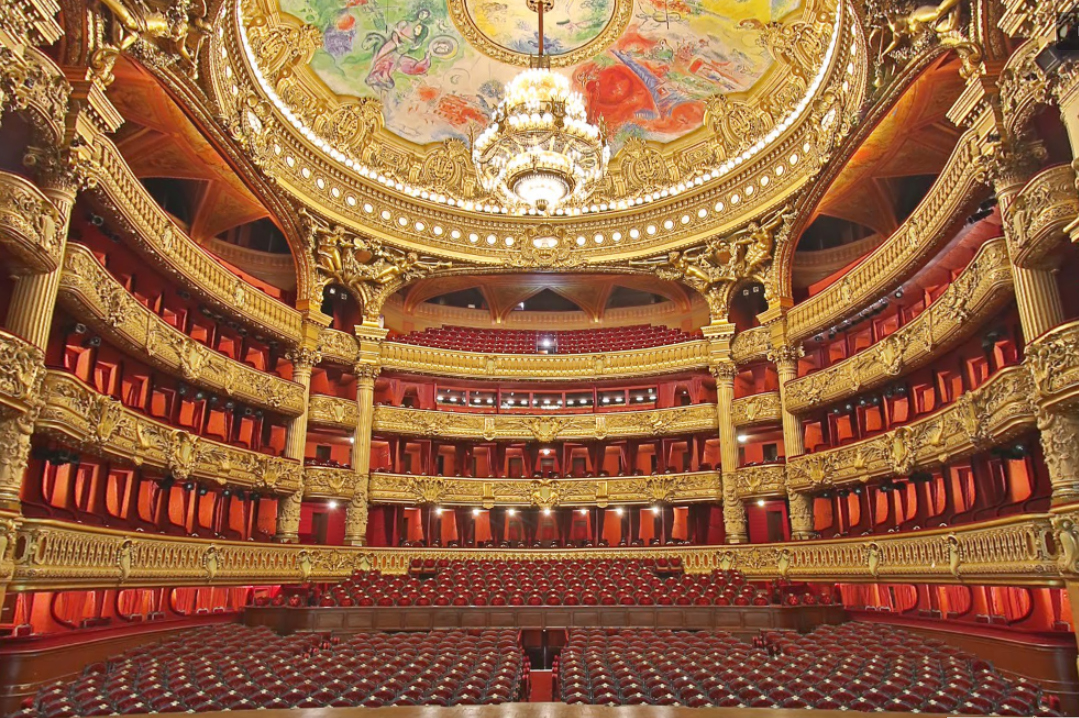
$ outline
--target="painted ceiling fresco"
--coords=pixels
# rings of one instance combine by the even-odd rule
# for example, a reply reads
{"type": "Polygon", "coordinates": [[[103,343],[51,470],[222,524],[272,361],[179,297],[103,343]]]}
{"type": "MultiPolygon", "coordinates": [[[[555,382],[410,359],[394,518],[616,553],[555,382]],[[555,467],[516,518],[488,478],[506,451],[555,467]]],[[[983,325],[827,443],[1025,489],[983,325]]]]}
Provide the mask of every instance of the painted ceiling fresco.
{"type": "MultiPolygon", "coordinates": [[[[340,95],[377,97],[383,102],[386,127],[404,138],[421,144],[452,138],[465,138],[486,124],[487,117],[500,100],[503,85],[519,72],[538,44],[536,18],[522,0],[281,0],[282,10],[322,30],[324,42],[310,64],[327,86],[340,95]],[[452,17],[447,1],[461,3],[477,36],[467,41],[452,17]],[[514,64],[493,59],[487,45],[521,55],[514,64]]],[[[632,136],[666,143],[701,126],[707,98],[713,94],[747,91],[765,74],[772,61],[754,29],[739,26],[745,19],[766,22],[782,19],[800,8],[800,0],[556,0],[554,9],[545,17],[545,47],[553,57],[591,47],[615,18],[628,18],[623,31],[595,48],[596,55],[561,69],[584,95],[591,117],[605,120],[615,150],[632,136]],[[628,13],[620,3],[634,3],[628,13]]]]}

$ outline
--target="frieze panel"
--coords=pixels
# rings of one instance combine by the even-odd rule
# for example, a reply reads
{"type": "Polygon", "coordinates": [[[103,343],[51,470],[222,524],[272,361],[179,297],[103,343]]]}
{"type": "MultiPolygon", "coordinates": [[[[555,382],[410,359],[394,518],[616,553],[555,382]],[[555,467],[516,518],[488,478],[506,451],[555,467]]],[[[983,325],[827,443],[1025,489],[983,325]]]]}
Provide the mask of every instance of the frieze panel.
{"type": "Polygon", "coordinates": [[[758,424],[779,422],[781,418],[781,404],[779,391],[773,391],[748,396],[735,400],[732,405],[732,414],[734,426],[739,427],[751,426],[758,424]]]}
{"type": "Polygon", "coordinates": [[[794,306],[788,314],[788,332],[790,341],[799,341],[836,323],[889,292],[906,277],[925,264],[940,245],[952,237],[952,229],[970,214],[978,201],[987,191],[988,165],[982,150],[982,142],[973,130],[964,134],[928,193],[902,225],[883,243],[841,279],[811,298],[794,306]]]}
{"type": "Polygon", "coordinates": [[[1079,562],[1079,513],[1065,509],[1052,515],[1037,514],[934,530],[856,538],[776,544],[685,547],[634,547],[534,550],[522,549],[370,548],[237,542],[131,533],[41,519],[23,519],[10,546],[16,546],[10,590],[22,591],[131,586],[294,584],[312,581],[331,582],[350,576],[354,570],[378,570],[387,574],[407,574],[412,560],[467,558],[492,561],[538,561],[542,560],[680,558],[687,573],[706,573],[718,569],[742,571],[750,581],[776,579],[857,582],[917,582],[1052,586],[1075,576],[1079,562]]]}
{"type": "Polygon", "coordinates": [[[1010,244],[1012,258],[1016,265],[1040,269],[1053,269],[1053,254],[1068,242],[1067,227],[1076,221],[1079,216],[1079,193],[1076,188],[1076,173],[1069,164],[1048,168],[1034,177],[1023,188],[1008,207],[1007,218],[1011,231],[1007,235],[1010,244]]]}
{"type": "Polygon", "coordinates": [[[377,406],[374,413],[374,430],[378,432],[486,440],[523,440],[544,442],[586,438],[610,438],[673,435],[715,430],[717,425],[716,408],[711,403],[691,406],[643,411],[533,416],[506,414],[488,414],[408,409],[389,406],[377,406]]]}
{"type": "Polygon", "coordinates": [[[283,494],[293,493],[302,486],[303,470],[298,462],[229,446],[162,424],[124,406],[116,399],[96,392],[72,376],[62,372],[52,371],[47,374],[43,391],[44,406],[37,420],[37,428],[81,450],[133,466],[150,466],[168,473],[180,480],[203,479],[222,485],[235,485],[283,494]]]}
{"type": "Polygon", "coordinates": [[[1012,295],[1012,280],[1007,248],[1003,238],[987,242],[939,298],[913,320],[871,347],[831,366],[787,383],[784,388],[788,411],[803,412],[818,406],[825,406],[894,380],[923,366],[935,357],[940,356],[978,329],[984,319],[998,311],[1012,295]]]}
{"type": "Polygon", "coordinates": [[[304,390],[299,384],[258,370],[206,347],[170,325],[132,296],[97,260],[88,248],[72,244],[67,247],[59,291],[60,300],[78,317],[86,320],[108,338],[140,358],[203,388],[290,416],[297,416],[303,412],[304,390]]]}
{"type": "Polygon", "coordinates": [[[358,422],[358,414],[356,401],[329,396],[312,394],[310,398],[308,419],[309,423],[332,426],[349,430],[355,429],[358,422]]]}
{"type": "Polygon", "coordinates": [[[496,379],[532,380],[599,379],[657,375],[708,368],[708,344],[701,340],[635,350],[593,355],[560,355],[484,354],[389,342],[382,343],[382,365],[384,369],[441,376],[496,379]]]}
{"type": "Polygon", "coordinates": [[[791,458],[788,462],[788,486],[791,490],[804,491],[857,483],[884,476],[906,476],[918,469],[941,464],[958,457],[985,450],[1035,426],[1034,381],[1026,366],[1017,366],[1002,370],[982,386],[964,394],[952,404],[933,415],[883,434],[842,447],[791,458]]]}
{"type": "Polygon", "coordinates": [[[298,344],[301,336],[301,315],[294,309],[274,299],[243,280],[220,264],[185,234],[165,213],[135,176],[114,145],[106,137],[98,136],[95,141],[95,149],[100,157],[91,174],[91,191],[101,212],[130,232],[136,246],[145,256],[167,274],[193,289],[218,308],[290,344],[298,344]]]}

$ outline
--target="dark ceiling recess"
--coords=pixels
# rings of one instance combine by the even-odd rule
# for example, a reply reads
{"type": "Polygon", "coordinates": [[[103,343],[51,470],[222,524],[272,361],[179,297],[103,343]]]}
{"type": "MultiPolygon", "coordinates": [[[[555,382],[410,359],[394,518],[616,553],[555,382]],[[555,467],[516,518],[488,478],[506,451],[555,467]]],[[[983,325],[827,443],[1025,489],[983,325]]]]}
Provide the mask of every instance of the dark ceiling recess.
{"type": "Polygon", "coordinates": [[[806,251],[810,252],[831,249],[858,241],[874,234],[873,230],[863,225],[839,218],[826,215],[822,215],[817,217],[801,236],[797,246],[797,251],[802,252],[806,251]]]}

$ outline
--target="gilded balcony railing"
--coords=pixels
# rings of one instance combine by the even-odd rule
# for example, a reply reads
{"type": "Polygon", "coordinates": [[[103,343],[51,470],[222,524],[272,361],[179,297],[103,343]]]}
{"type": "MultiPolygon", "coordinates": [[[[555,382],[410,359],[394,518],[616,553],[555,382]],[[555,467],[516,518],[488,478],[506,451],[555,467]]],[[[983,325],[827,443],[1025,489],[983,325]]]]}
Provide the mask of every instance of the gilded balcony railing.
{"type": "Polygon", "coordinates": [[[1069,238],[1066,229],[1079,219],[1079,192],[1076,188],[1076,174],[1070,165],[1060,165],[1045,170],[1033,177],[1015,197],[1009,207],[1007,215],[1012,231],[1008,234],[1012,258],[1017,265],[1028,267],[1051,269],[1055,256],[1062,247],[1066,246],[1069,238]]]}
{"type": "Polygon", "coordinates": [[[64,237],[60,235],[64,226],[55,205],[31,182],[20,176],[0,171],[0,246],[9,252],[14,261],[12,269],[18,268],[30,272],[46,272],[54,270],[59,264],[64,237]]]}
{"type": "Polygon", "coordinates": [[[308,422],[312,424],[328,426],[349,430],[354,430],[358,421],[357,403],[355,399],[345,399],[331,396],[311,394],[309,404],[308,422]]]}
{"type": "Polygon", "coordinates": [[[866,349],[829,367],[787,383],[784,389],[788,411],[803,412],[818,406],[825,406],[887,383],[926,364],[949,350],[981,327],[985,319],[1000,310],[1013,294],[1011,271],[1005,239],[1001,238],[987,242],[939,298],[921,314],[892,334],[866,349]]]}
{"type": "Polygon", "coordinates": [[[695,405],[652,410],[559,415],[495,414],[420,410],[386,406],[376,406],[374,414],[374,431],[385,433],[483,440],[518,440],[548,442],[558,440],[669,436],[702,432],[714,433],[717,426],[716,406],[712,404],[695,405]]]}
{"type": "Polygon", "coordinates": [[[981,141],[975,131],[969,131],[960,138],[955,149],[927,195],[894,233],[839,280],[811,298],[794,306],[787,315],[789,340],[800,341],[838,322],[889,292],[926,262],[942,244],[952,238],[956,226],[964,220],[985,192],[987,176],[981,141]]]}
{"type": "Polygon", "coordinates": [[[302,467],[298,462],[224,444],[160,423],[124,406],[116,399],[96,392],[71,375],[51,370],[46,376],[43,391],[45,403],[36,425],[38,431],[47,433],[63,443],[72,443],[78,448],[123,464],[154,467],[180,480],[192,478],[276,493],[292,493],[300,488],[303,476],[302,467]]]}
{"type": "Polygon", "coordinates": [[[781,405],[779,392],[773,390],[740,398],[734,401],[731,409],[734,427],[746,427],[754,425],[770,423],[777,423],[781,421],[781,405]]]}
{"type": "Polygon", "coordinates": [[[786,467],[784,463],[774,463],[754,466],[740,467],[731,474],[734,485],[734,495],[741,500],[781,497],[786,495],[786,467]]]}
{"type": "Polygon", "coordinates": [[[136,357],[199,386],[254,405],[294,416],[303,413],[304,391],[300,385],[254,368],[210,349],[175,328],[132,296],[100,263],[88,248],[73,244],[67,248],[59,292],[60,299],[75,316],[88,322],[109,339],[136,357]]]}
{"type": "Polygon", "coordinates": [[[376,570],[393,574],[406,573],[413,559],[463,559],[501,561],[532,561],[556,559],[680,558],[688,573],[701,573],[717,569],[740,570],[751,580],[786,579],[812,581],[873,582],[914,582],[1060,586],[1065,578],[1074,578],[1069,552],[1060,548],[1075,538],[1067,527],[1079,522],[1079,511],[1064,511],[1058,515],[1035,514],[935,530],[844,539],[756,545],[564,549],[558,550],[380,548],[274,544],[222,541],[132,533],[42,519],[24,519],[18,529],[13,573],[8,590],[27,591],[146,586],[293,584],[312,581],[331,582],[346,578],[355,570],[376,570]]]}
{"type": "Polygon", "coordinates": [[[1079,405],[1079,321],[1074,321],[1055,328],[1033,340],[1027,349],[1026,363],[1030,367],[1038,397],[1045,408],[1073,408],[1079,405]]]}
{"type": "Polygon", "coordinates": [[[42,351],[21,339],[0,329],[0,408],[21,413],[25,412],[30,408],[28,403],[36,392],[45,372],[43,364],[44,356],[42,351]]]}
{"type": "Polygon", "coordinates": [[[799,492],[835,486],[857,484],[876,477],[905,476],[918,469],[933,466],[998,445],[1017,434],[1035,427],[1034,382],[1026,365],[1003,369],[979,388],[962,394],[954,403],[931,415],[877,436],[836,448],[788,459],[788,487],[799,492]]]}
{"type": "Polygon", "coordinates": [[[301,335],[301,314],[294,309],[274,299],[246,282],[221,264],[191,239],[161,208],[130,169],[113,143],[104,137],[97,137],[96,146],[101,161],[94,166],[92,195],[97,199],[96,206],[112,220],[126,227],[139,250],[162,271],[177,278],[206,300],[225,312],[238,317],[261,331],[291,344],[299,343],[301,335]]]}

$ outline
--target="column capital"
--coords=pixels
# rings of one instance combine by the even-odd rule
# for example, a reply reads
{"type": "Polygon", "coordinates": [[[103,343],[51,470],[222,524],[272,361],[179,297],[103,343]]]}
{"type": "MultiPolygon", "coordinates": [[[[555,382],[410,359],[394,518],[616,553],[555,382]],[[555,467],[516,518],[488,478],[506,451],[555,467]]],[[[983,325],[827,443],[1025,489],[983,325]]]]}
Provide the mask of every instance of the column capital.
{"type": "Polygon", "coordinates": [[[778,367],[782,365],[793,366],[798,360],[804,356],[804,349],[801,344],[780,344],[773,347],[768,353],[767,358],[778,367]]]}
{"type": "Polygon", "coordinates": [[[359,362],[353,367],[353,372],[358,380],[373,381],[378,378],[381,372],[380,365],[363,362],[359,362]]]}
{"type": "Polygon", "coordinates": [[[709,366],[709,370],[718,383],[721,382],[732,385],[738,373],[737,367],[733,361],[725,360],[709,366]]]}
{"type": "Polygon", "coordinates": [[[321,362],[322,356],[320,349],[316,347],[312,347],[305,345],[301,345],[289,350],[286,354],[286,358],[293,364],[294,374],[304,371],[309,371],[315,366],[321,362]]]}
{"type": "Polygon", "coordinates": [[[1017,137],[1013,136],[990,142],[983,149],[983,156],[987,165],[987,174],[998,194],[1017,191],[1023,185],[1036,173],[1041,163],[1047,156],[1047,151],[1040,141],[1027,137],[1017,137]]]}

